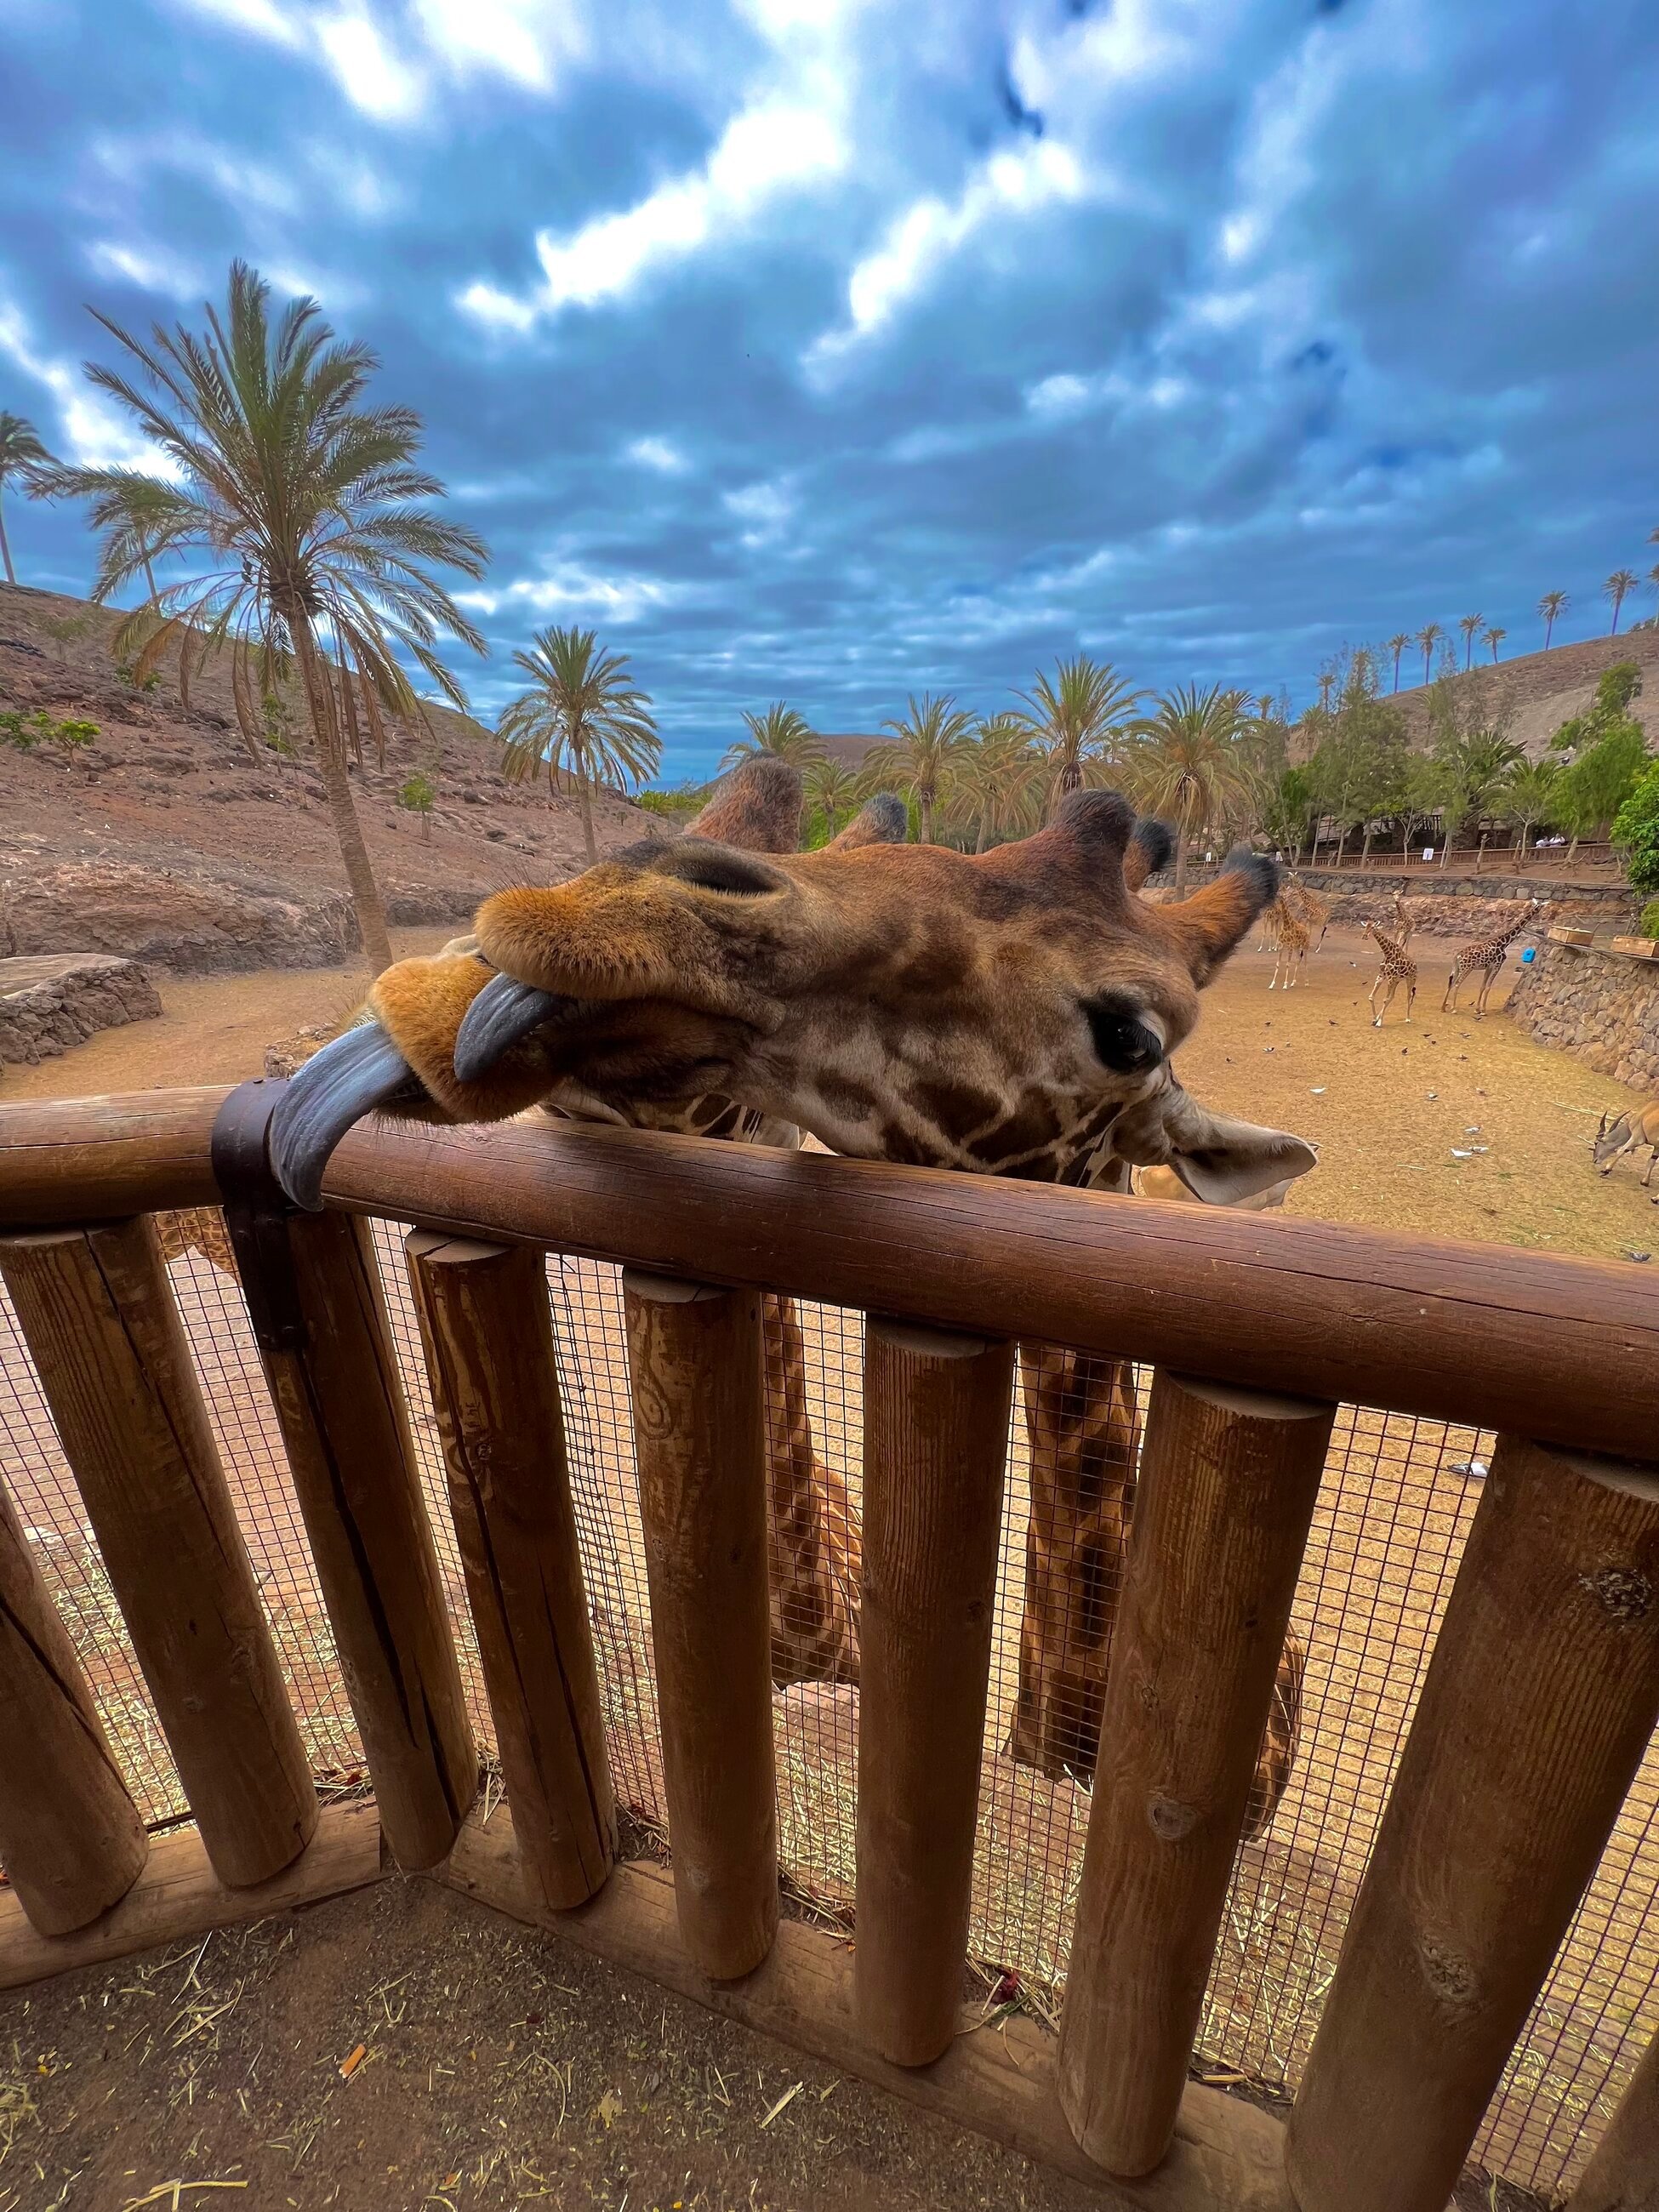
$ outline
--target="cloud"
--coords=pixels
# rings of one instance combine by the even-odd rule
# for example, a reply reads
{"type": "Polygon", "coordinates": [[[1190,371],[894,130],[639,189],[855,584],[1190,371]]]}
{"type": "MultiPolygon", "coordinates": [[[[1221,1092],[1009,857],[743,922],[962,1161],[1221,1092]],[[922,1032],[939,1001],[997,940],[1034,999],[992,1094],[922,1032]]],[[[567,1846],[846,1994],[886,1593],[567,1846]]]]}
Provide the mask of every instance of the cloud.
{"type": "Polygon", "coordinates": [[[393,53],[375,21],[367,14],[344,13],[315,21],[314,33],[320,51],[343,92],[356,107],[380,121],[401,121],[420,113],[428,94],[423,77],[393,53]]]}
{"type": "Polygon", "coordinates": [[[590,307],[628,296],[654,270],[689,258],[710,244],[730,242],[774,199],[836,172],[846,156],[842,140],[830,117],[807,106],[772,103],[743,110],[728,124],[702,167],[672,179],[629,208],[594,217],[562,237],[544,229],[535,239],[544,281],[528,295],[514,295],[479,280],[463,289],[459,304],[486,324],[521,331],[569,307],[590,307]]]}
{"type": "Polygon", "coordinates": [[[0,354],[52,396],[58,428],[45,441],[63,459],[84,466],[137,468],[153,474],[177,475],[172,461],[134,430],[125,413],[88,386],[79,366],[40,350],[21,310],[0,295],[0,354]]]}
{"type": "Polygon", "coordinates": [[[164,295],[178,300],[201,297],[205,288],[198,270],[167,248],[149,244],[134,246],[111,240],[92,241],[86,250],[87,262],[94,273],[154,294],[164,295]]]}
{"type": "Polygon", "coordinates": [[[633,440],[625,449],[627,457],[639,465],[660,474],[672,476],[685,474],[691,465],[683,453],[670,440],[656,435],[647,435],[633,440]]]}

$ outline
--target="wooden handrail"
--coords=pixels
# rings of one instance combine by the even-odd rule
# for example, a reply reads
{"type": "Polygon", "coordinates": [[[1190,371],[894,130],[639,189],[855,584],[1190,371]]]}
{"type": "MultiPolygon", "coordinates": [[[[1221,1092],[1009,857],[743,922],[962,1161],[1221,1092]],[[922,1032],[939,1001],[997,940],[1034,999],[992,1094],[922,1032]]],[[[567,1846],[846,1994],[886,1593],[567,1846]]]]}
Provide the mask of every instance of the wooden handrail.
{"type": "MultiPolygon", "coordinates": [[[[1659,1430],[1659,1281],[1610,1262],[910,1168],[577,1124],[456,1128],[377,1121],[352,1131],[337,1150],[323,1187],[331,1204],[466,1236],[540,1245],[714,1283],[769,1289],[913,1320],[1099,1351],[1251,1387],[1381,1407],[1625,1457],[1645,1458],[1659,1430]]],[[[0,1107],[0,1230],[106,1218],[111,1212],[214,1202],[206,1146],[222,1091],[204,1089],[0,1107]]]]}

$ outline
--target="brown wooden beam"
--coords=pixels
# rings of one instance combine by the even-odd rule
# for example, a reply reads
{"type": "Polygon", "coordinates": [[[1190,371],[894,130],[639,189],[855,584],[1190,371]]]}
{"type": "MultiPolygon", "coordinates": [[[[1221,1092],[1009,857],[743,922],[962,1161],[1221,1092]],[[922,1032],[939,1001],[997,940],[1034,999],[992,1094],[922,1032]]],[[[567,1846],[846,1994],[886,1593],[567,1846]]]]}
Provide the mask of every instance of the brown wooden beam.
{"type": "Polygon", "coordinates": [[[646,1862],[620,1865],[594,1901],[574,1913],[555,1914],[541,1905],[520,1862],[506,1808],[484,1826],[470,1818],[447,1866],[434,1876],[461,1893],[558,1936],[592,1954],[894,2094],[949,2124],[971,2130],[1096,2188],[1102,2206],[1135,2208],[1135,2212],[1294,2212],[1282,2172],[1283,2126],[1270,2114],[1218,2091],[1189,2084],[1169,2155],[1154,2172],[1137,2181],[1110,2180],[1073,2143],[1055,2097],[1054,2038],[1033,2021],[1016,2017],[990,2029],[977,2008],[963,2008],[959,2032],[940,2059],[924,2068],[897,2067],[878,2057],[855,2017],[852,1959],[842,1938],[797,1920],[782,1920],[767,1960],[742,1981],[713,1982],[691,1960],[677,1927],[672,1876],[646,1862]]]}
{"type": "Polygon", "coordinates": [[[0,1486],[0,1863],[40,1933],[59,1937],[100,1917],[128,1890],[143,1866],[149,1844],[139,1815],[113,1758],[82,1670],[8,1494],[0,1486]]]}
{"type": "Polygon", "coordinates": [[[1289,2125],[1288,2169],[1300,2212],[1443,2212],[1506,2060],[1597,1862],[1659,1716],[1659,1473],[1573,1458],[1504,1437],[1492,1463],[1289,2125]]]}
{"type": "Polygon", "coordinates": [[[711,1977],[738,1978],[766,1955],[777,1923],[779,1904],[768,1588],[767,1466],[760,1295],[629,1272],[623,1278],[641,1523],[648,1583],[665,1785],[680,1926],[689,1952],[711,1977]]]}
{"type": "Polygon", "coordinates": [[[305,1340],[295,1349],[262,1349],[261,1355],[352,1710],[357,1720],[386,1838],[400,1866],[409,1872],[428,1869],[446,1856],[477,1792],[478,1763],[368,1224],[337,1213],[290,1218],[286,1246],[305,1340]]]}
{"type": "Polygon", "coordinates": [[[967,1943],[1013,1364],[1012,1345],[872,1319],[866,1329],[864,1402],[864,1543],[860,1604],[862,1664],[858,1749],[855,1990],[860,2025],[880,2057],[908,2067],[935,2061],[956,2035],[967,1943]]]}
{"type": "MultiPolygon", "coordinates": [[[[1659,1430],[1659,1285],[1613,1263],[904,1167],[597,1127],[508,1125],[482,1130],[376,1121],[352,1131],[337,1152],[324,1189],[333,1203],[462,1235],[591,1254],[663,1273],[800,1296],[986,1334],[1065,1344],[1292,1395],[1370,1404],[1471,1425],[1511,1429],[1573,1448],[1640,1459],[1659,1430]]],[[[161,1207],[215,1202],[205,1168],[207,1133],[224,1090],[0,1106],[0,1225],[98,1218],[127,1203],[161,1207]]]]}
{"type": "Polygon", "coordinates": [[[1081,2147],[1112,2172],[1143,2174],[1163,2157],[1178,2117],[1229,1879],[1243,1824],[1335,1408],[1158,1373],[1153,1382],[1129,1558],[1113,1641],[1060,2040],[1060,2100],[1081,2147]]]}
{"type": "Polygon", "coordinates": [[[148,1220],[0,1242],[1,1270],[185,1790],[220,1879],[236,1887],[267,1881],[301,1853],[316,1825],[318,1801],[172,1291],[148,1220]]]}
{"type": "Polygon", "coordinates": [[[204,1934],[213,1929],[260,1918],[362,1887],[383,1876],[381,1837],[375,1805],[371,1799],[323,1808],[312,1842],[286,1869],[266,1882],[231,1889],[216,1877],[196,1828],[186,1827],[153,1838],[147,1866],[120,1902],[99,1919],[72,1935],[48,1938],[31,1927],[15,1897],[0,1890],[0,1989],[14,1988],[204,1934]]]}
{"type": "Polygon", "coordinates": [[[529,1248],[491,1246],[416,1231],[406,1240],[407,1263],[448,1476],[452,1510],[507,1787],[516,1810],[515,1832],[548,1905],[565,1909],[586,1901],[606,1879],[615,1850],[614,1799],[571,1492],[544,1258],[529,1248]]]}
{"type": "Polygon", "coordinates": [[[1581,2179],[1567,2201],[1565,2212],[1659,2212],[1659,2037],[1651,2040],[1604,2131],[1581,2179]]]}

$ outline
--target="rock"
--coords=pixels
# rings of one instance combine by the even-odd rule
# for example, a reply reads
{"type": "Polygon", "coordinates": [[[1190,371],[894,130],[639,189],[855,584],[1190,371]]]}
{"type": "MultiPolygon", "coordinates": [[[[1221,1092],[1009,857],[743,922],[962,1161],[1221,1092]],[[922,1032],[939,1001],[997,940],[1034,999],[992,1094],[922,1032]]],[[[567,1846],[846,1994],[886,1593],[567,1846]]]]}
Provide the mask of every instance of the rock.
{"type": "Polygon", "coordinates": [[[1631,1087],[1650,1093],[1659,1088],[1659,969],[1611,952],[1557,941],[1545,944],[1537,962],[1520,974],[1507,1008],[1516,1026],[1541,1043],[1567,1052],[1631,1087]]]}
{"type": "Polygon", "coordinates": [[[136,962],[99,951],[0,958],[0,1063],[36,1064],[44,1058],[61,1054],[102,1030],[161,1015],[161,1003],[152,980],[136,962]]]}

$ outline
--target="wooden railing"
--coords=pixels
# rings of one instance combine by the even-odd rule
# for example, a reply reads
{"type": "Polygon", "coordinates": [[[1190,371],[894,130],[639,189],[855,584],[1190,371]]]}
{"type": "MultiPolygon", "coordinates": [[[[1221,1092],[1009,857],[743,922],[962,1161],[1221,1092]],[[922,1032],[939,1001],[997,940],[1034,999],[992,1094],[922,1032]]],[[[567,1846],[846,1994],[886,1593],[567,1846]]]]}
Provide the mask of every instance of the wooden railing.
{"type": "MultiPolygon", "coordinates": [[[[264,1365],[375,1790],[375,1820],[394,1856],[1083,2176],[1129,2204],[1308,2212],[1441,2212],[1659,1713],[1659,1287],[1602,1263],[600,1128],[455,1130],[376,1123],[347,1137],[329,1170],[322,1217],[264,1217],[238,1246],[264,1365]],[[1345,1399],[1502,1431],[1289,2125],[1187,2080],[1200,2004],[1337,1401],[1345,1399]],[[957,2033],[1014,1344],[1022,1338],[1139,1359],[1156,1368],[1057,2054],[1029,2033],[1012,2068],[957,2033]],[[761,1293],[780,1289],[867,1313],[856,1950],[779,1915],[769,1645],[761,1293]],[[612,1798],[571,1507],[544,1273],[546,1249],[621,1262],[673,1870],[615,1865],[612,1798]],[[512,1817],[469,1820],[477,1771],[382,1297],[360,1216],[416,1223],[406,1255],[512,1817]]],[[[30,1929],[0,1909],[0,1984],[371,1878],[360,1808],[319,1820],[148,1212],[217,1201],[213,1142],[224,1092],[166,1092],[0,1109],[0,1265],[193,1811],[210,1873],[181,1881],[176,1839],[151,1852],[28,1549],[0,1515],[0,1849],[30,1929]]],[[[1596,2188],[1659,2166],[1653,2064],[1607,2133],[1596,2188]]]]}

